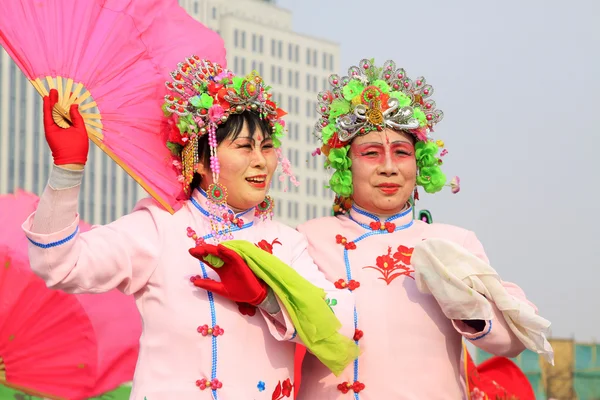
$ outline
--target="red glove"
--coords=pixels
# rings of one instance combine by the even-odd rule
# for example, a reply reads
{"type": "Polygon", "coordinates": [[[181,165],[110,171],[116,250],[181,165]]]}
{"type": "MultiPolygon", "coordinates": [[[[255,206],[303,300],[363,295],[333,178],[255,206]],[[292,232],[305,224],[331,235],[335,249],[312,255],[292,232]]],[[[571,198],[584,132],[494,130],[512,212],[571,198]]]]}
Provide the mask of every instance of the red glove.
{"type": "Polygon", "coordinates": [[[70,108],[70,114],[72,126],[66,129],[59,127],[54,121],[52,115],[52,110],[54,106],[58,101],[58,93],[56,89],[51,89],[48,96],[43,97],[45,136],[53,156],[55,165],[76,164],[86,164],[89,147],[89,141],[84,121],[78,110],[78,104],[73,104],[70,108]]]}
{"type": "Polygon", "coordinates": [[[210,267],[219,275],[221,282],[218,282],[211,279],[205,279],[198,277],[193,278],[193,282],[195,286],[217,294],[236,302],[248,303],[252,305],[257,306],[264,301],[267,295],[267,285],[255,276],[241,256],[234,251],[222,245],[201,244],[189,250],[190,254],[210,267]]]}

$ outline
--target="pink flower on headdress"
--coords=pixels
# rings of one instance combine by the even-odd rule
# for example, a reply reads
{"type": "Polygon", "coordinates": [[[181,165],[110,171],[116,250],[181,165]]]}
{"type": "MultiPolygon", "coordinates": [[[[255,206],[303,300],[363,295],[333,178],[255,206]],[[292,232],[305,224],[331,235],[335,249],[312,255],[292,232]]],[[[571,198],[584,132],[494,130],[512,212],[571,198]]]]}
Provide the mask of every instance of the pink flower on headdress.
{"type": "Polygon", "coordinates": [[[460,190],[460,178],[457,176],[456,176],[451,180],[450,184],[452,193],[455,194],[459,192],[460,190]]]}
{"type": "Polygon", "coordinates": [[[422,127],[409,131],[414,134],[418,141],[427,141],[427,128],[422,127]]]}
{"type": "Polygon", "coordinates": [[[444,148],[440,154],[440,157],[443,157],[448,154],[448,151],[445,149],[444,148]]]}
{"type": "Polygon", "coordinates": [[[220,105],[216,104],[212,106],[211,106],[208,112],[209,117],[212,122],[219,122],[221,118],[224,114],[224,110],[223,109],[220,105]]]}
{"type": "Polygon", "coordinates": [[[199,127],[201,127],[205,125],[204,121],[200,116],[196,115],[194,116],[194,120],[198,126],[199,127]]]}

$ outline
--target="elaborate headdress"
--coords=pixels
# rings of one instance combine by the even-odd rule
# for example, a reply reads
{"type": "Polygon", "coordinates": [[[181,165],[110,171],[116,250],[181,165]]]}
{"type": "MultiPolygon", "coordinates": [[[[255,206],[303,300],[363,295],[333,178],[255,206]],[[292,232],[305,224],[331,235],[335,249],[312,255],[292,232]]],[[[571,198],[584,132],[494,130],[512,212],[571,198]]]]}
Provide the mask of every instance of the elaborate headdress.
{"type": "MultiPolygon", "coordinates": [[[[193,56],[178,64],[177,69],[171,73],[172,81],[166,82],[166,86],[172,93],[165,96],[163,109],[172,127],[166,144],[174,158],[174,165],[180,172],[180,180],[186,195],[191,195],[190,185],[199,162],[198,141],[201,136],[208,134],[208,141],[210,149],[210,167],[214,183],[209,187],[207,195],[212,208],[210,212],[215,224],[229,218],[226,206],[227,189],[218,183],[220,167],[216,152],[217,148],[216,130],[218,125],[225,123],[230,115],[246,112],[255,112],[272,127],[271,137],[276,148],[280,147],[285,124],[281,118],[286,114],[271,98],[269,87],[265,86],[261,77],[254,71],[244,78],[236,76],[230,71],[215,63],[193,56]]],[[[260,204],[262,211],[272,212],[272,202],[269,197],[270,204],[260,204]]],[[[217,234],[221,230],[213,228],[217,234]]]]}
{"type": "MultiPolygon", "coordinates": [[[[414,81],[408,78],[404,70],[396,67],[395,61],[386,61],[382,68],[376,67],[371,60],[362,59],[359,66],[352,66],[348,71],[348,75],[341,78],[335,74],[330,76],[329,81],[332,89],[318,93],[318,112],[322,115],[315,126],[315,134],[324,144],[316,153],[324,153],[327,157],[325,165],[336,170],[330,180],[330,188],[337,194],[335,211],[342,211],[348,203],[353,190],[352,178],[348,156],[349,145],[353,138],[376,130],[381,131],[387,128],[404,131],[412,134],[416,141],[415,152],[418,170],[417,183],[429,193],[434,193],[446,186],[446,176],[441,172],[442,157],[447,153],[441,140],[434,141],[430,136],[434,126],[443,119],[443,111],[436,109],[436,103],[430,98],[434,89],[421,76],[414,81]]],[[[451,184],[453,192],[459,192],[458,179],[454,178],[451,184]]]]}

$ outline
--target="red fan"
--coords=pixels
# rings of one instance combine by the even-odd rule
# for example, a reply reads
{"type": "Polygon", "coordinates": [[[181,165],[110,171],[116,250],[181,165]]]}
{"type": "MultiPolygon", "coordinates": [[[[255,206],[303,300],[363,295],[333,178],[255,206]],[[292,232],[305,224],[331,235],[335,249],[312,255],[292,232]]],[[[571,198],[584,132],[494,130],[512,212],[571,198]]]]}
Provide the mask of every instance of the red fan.
{"type": "Polygon", "coordinates": [[[514,362],[507,358],[495,356],[483,362],[477,367],[465,347],[463,354],[466,370],[468,397],[471,400],[485,400],[489,399],[508,400],[535,400],[535,394],[531,385],[527,377],[514,362]]]}
{"type": "MultiPolygon", "coordinates": [[[[113,389],[125,382],[131,381],[137,360],[141,323],[134,299],[117,291],[94,295],[71,295],[60,291],[48,289],[43,281],[31,271],[28,261],[26,239],[20,227],[21,223],[37,207],[37,196],[23,192],[14,195],[0,196],[0,306],[0,383],[33,394],[51,398],[86,399],[113,389]]],[[[80,230],[89,230],[88,224],[80,224],[80,230]]]]}
{"type": "Polygon", "coordinates": [[[222,39],[215,33],[192,18],[173,0],[18,0],[20,1],[0,1],[0,43],[43,97],[52,87],[59,91],[59,104],[53,111],[54,119],[60,127],[69,127],[70,118],[67,112],[71,104],[77,103],[85,122],[90,139],[103,150],[169,211],[177,209],[184,198],[166,143],[167,136],[166,122],[161,109],[168,73],[176,68],[178,63],[194,54],[225,66],[225,51],[222,39]]]}

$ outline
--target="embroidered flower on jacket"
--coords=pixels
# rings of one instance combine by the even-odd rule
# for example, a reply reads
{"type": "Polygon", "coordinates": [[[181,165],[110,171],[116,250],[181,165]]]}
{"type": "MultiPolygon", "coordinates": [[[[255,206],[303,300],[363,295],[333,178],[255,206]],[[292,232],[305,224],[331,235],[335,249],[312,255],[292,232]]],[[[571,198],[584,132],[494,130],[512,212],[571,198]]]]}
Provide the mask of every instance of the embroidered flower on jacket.
{"type": "Polygon", "coordinates": [[[407,276],[414,279],[411,275],[414,271],[409,266],[413,248],[408,248],[405,246],[399,246],[396,253],[392,256],[391,251],[391,247],[388,248],[387,254],[376,257],[376,266],[367,266],[362,269],[373,269],[378,271],[384,276],[377,278],[385,281],[388,286],[395,278],[402,276],[407,276]]]}
{"type": "Polygon", "coordinates": [[[257,243],[255,245],[261,249],[271,254],[273,254],[273,248],[275,244],[283,245],[282,244],[282,243],[278,241],[278,238],[275,238],[272,242],[268,242],[268,241],[264,239],[257,243]]]}
{"type": "Polygon", "coordinates": [[[289,398],[291,396],[292,392],[293,385],[288,377],[287,379],[283,381],[283,384],[280,380],[272,395],[272,400],[281,400],[285,398],[289,398]]]}
{"type": "Polygon", "coordinates": [[[265,390],[266,388],[265,382],[263,381],[259,381],[257,385],[258,390],[261,392],[265,390]]]}

